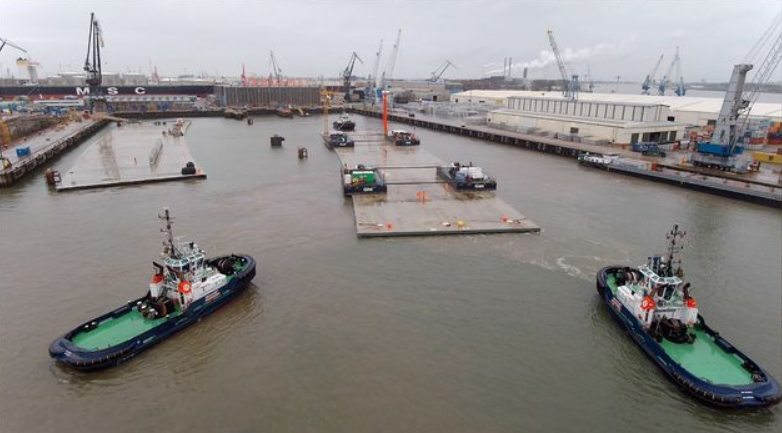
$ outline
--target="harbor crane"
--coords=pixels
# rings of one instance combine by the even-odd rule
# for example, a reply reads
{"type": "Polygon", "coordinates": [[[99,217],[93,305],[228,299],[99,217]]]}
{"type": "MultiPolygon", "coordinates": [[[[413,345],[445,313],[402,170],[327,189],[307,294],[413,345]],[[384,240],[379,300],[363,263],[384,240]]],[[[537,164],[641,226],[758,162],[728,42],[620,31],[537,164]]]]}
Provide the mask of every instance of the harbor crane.
{"type": "Polygon", "coordinates": [[[365,94],[367,95],[371,95],[370,98],[373,102],[377,97],[377,78],[378,70],[382,53],[383,44],[383,40],[381,37],[379,47],[376,53],[375,60],[371,75],[369,77],[365,94]]]}
{"type": "Polygon", "coordinates": [[[443,75],[449,67],[453,67],[454,69],[458,69],[450,60],[446,60],[442,65],[432,72],[432,76],[430,81],[435,83],[438,82],[443,75]]]}
{"type": "Polygon", "coordinates": [[[399,28],[397,37],[396,42],[393,47],[391,56],[390,57],[386,69],[383,73],[381,80],[381,89],[385,89],[386,81],[392,79],[394,71],[396,60],[398,53],[401,37],[402,30],[399,28]]]}
{"type": "Polygon", "coordinates": [[[552,51],[553,51],[560,74],[563,81],[563,93],[565,97],[573,100],[577,99],[579,87],[578,82],[578,76],[569,73],[565,62],[562,57],[558,46],[555,40],[552,29],[547,31],[547,32],[552,51]]]}
{"type": "Polygon", "coordinates": [[[656,83],[656,76],[664,57],[664,54],[661,54],[650,74],[647,75],[642,85],[642,95],[650,95],[650,90],[656,83]]]}
{"type": "Polygon", "coordinates": [[[274,51],[270,51],[269,64],[271,70],[269,78],[270,85],[273,80],[278,87],[281,83],[283,78],[282,71],[273,52],[274,51]]]}
{"type": "Polygon", "coordinates": [[[8,40],[3,38],[0,38],[0,51],[1,53],[3,49],[7,44],[10,48],[11,47],[21,51],[25,53],[27,53],[28,52],[24,49],[15,44],[8,40]]]}
{"type": "Polygon", "coordinates": [[[680,65],[681,61],[679,53],[679,48],[677,47],[674,57],[672,60],[666,73],[658,84],[658,91],[659,95],[663,96],[667,90],[672,81],[673,80],[677,80],[676,85],[675,92],[678,96],[682,96],[686,93],[686,89],[684,87],[683,77],[681,75],[681,67],[680,65]],[[678,79],[675,77],[678,76],[678,79]]]}
{"type": "Polygon", "coordinates": [[[351,98],[351,80],[356,60],[358,60],[362,64],[364,63],[354,50],[351,56],[347,66],[344,70],[342,74],[343,78],[343,84],[345,92],[344,96],[346,101],[350,102],[351,98]]]}
{"type": "Polygon", "coordinates": [[[101,49],[104,45],[102,31],[101,27],[95,13],[91,13],[88,46],[84,69],[87,74],[86,82],[89,86],[89,95],[87,101],[90,112],[94,112],[96,105],[102,101],[105,101],[105,97],[103,97],[101,88],[102,80],[101,49]]]}
{"type": "Polygon", "coordinates": [[[759,95],[761,88],[770,81],[774,72],[782,59],[782,25],[776,20],[760,40],[759,45],[770,43],[768,52],[758,68],[749,86],[745,85],[747,73],[753,69],[753,65],[748,63],[737,64],[734,67],[727,91],[717,119],[714,132],[709,142],[702,142],[697,144],[697,151],[693,156],[693,163],[697,166],[704,166],[727,170],[745,171],[745,164],[736,157],[742,153],[744,148],[738,145],[747,124],[750,112],[759,95]],[[745,98],[745,87],[748,92],[745,98]]]}

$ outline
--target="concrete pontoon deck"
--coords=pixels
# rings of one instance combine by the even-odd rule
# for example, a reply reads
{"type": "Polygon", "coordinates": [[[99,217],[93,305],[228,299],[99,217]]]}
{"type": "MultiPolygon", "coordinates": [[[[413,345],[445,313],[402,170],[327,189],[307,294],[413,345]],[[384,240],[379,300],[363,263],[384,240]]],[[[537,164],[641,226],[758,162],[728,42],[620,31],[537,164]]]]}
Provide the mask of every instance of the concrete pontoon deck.
{"type": "Polygon", "coordinates": [[[383,139],[382,133],[363,131],[355,131],[350,137],[356,140],[355,148],[335,148],[342,164],[352,167],[358,164],[380,168],[388,188],[387,194],[352,195],[357,235],[361,237],[420,236],[459,234],[540,232],[540,227],[497,196],[494,191],[457,191],[449,184],[437,177],[436,167],[447,164],[419,146],[405,147],[395,146],[392,141],[383,139]]]}
{"type": "Polygon", "coordinates": [[[196,174],[184,175],[180,171],[189,162],[195,163],[186,144],[185,136],[173,136],[167,132],[174,122],[169,120],[165,126],[160,122],[149,122],[125,124],[120,127],[116,127],[98,139],[79,156],[74,166],[66,172],[61,173],[62,181],[57,186],[57,191],[118,186],[206,177],[203,169],[196,165],[196,174]],[[150,158],[153,153],[157,154],[156,158],[150,158]],[[156,147],[160,148],[154,153],[156,147]]]}

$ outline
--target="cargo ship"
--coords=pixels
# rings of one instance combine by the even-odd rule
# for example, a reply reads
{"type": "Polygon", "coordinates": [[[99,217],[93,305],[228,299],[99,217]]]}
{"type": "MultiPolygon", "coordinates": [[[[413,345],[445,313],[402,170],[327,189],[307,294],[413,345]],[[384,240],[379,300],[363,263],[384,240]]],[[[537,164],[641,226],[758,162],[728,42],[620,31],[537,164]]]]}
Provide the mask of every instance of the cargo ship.
{"type": "Polygon", "coordinates": [[[103,315],[83,323],[55,340],[49,347],[49,354],[58,362],[78,370],[89,371],[116,366],[202,319],[227,303],[241,293],[255,276],[256,261],[249,255],[236,254],[207,258],[203,250],[194,242],[175,242],[172,232],[172,222],[168,208],[159,217],[164,223],[163,232],[167,235],[161,262],[153,261],[154,273],[148,290],[145,295],[103,315]]]}
{"type": "MultiPolygon", "coordinates": [[[[205,97],[215,94],[215,85],[141,85],[137,86],[102,86],[102,95],[119,96],[164,95],[175,95],[205,97]]],[[[41,86],[37,85],[15,86],[0,86],[0,99],[8,101],[21,97],[25,97],[32,100],[47,99],[80,98],[89,95],[89,88],[86,84],[81,86],[41,86]]]]}
{"type": "Polygon", "coordinates": [[[651,256],[647,263],[636,268],[621,266],[609,266],[597,272],[597,291],[613,317],[671,381],[698,400],[717,407],[738,409],[778,405],[782,399],[779,384],[768,373],[709,326],[700,314],[689,283],[682,282],[683,273],[678,255],[681,249],[681,239],[685,234],[676,225],[668,235],[669,243],[667,256],[651,256]]]}

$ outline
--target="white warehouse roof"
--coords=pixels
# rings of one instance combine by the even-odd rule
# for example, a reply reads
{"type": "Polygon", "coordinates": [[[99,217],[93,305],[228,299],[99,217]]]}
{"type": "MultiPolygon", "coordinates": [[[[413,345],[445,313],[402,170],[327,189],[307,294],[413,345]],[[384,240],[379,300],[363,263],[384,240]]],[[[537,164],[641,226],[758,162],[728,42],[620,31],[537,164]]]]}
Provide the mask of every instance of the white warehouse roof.
{"type": "MultiPolygon", "coordinates": [[[[618,102],[636,104],[659,104],[669,106],[672,111],[707,113],[717,115],[723,102],[722,98],[684,96],[663,96],[628,94],[590,93],[580,93],[578,97],[580,101],[613,102],[618,102]]],[[[485,90],[472,90],[452,94],[451,101],[464,98],[464,102],[471,100],[481,99],[495,101],[502,100],[504,105],[508,97],[540,97],[561,99],[563,94],[559,91],[549,91],[485,90]]],[[[752,107],[751,116],[782,118],[782,104],[774,103],[763,103],[757,102],[752,107]]]]}

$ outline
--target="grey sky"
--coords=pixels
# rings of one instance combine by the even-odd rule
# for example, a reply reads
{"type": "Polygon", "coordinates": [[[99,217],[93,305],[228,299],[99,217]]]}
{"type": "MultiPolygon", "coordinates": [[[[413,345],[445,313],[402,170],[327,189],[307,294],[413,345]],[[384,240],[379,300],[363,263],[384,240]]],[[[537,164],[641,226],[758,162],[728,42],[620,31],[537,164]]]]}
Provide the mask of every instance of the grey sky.
{"type": "MultiPolygon", "coordinates": [[[[732,64],[740,62],[782,7],[782,2],[772,0],[752,1],[466,1],[168,1],[68,1],[0,0],[0,35],[27,49],[30,57],[42,64],[44,75],[64,70],[80,70],[84,62],[90,11],[97,13],[105,32],[104,70],[125,71],[129,69],[149,72],[150,58],[162,76],[204,72],[236,76],[245,62],[248,71],[268,76],[268,50],[273,49],[286,76],[336,76],[345,66],[352,50],[357,51],[366,64],[357,66],[356,75],[366,75],[372,66],[379,39],[384,38],[383,70],[399,27],[403,30],[395,77],[426,77],[448,58],[460,68],[447,72],[446,77],[480,77],[482,70],[501,69],[504,57],[513,57],[515,63],[544,59],[549,48],[546,31],[552,29],[561,48],[578,52],[572,66],[583,75],[588,62],[596,79],[615,79],[616,75],[640,81],[649,71],[661,52],[667,56],[661,69],[666,69],[676,47],[680,46],[684,80],[727,81],[732,64]]],[[[6,48],[0,55],[4,73],[7,66],[17,73],[13,62],[20,52],[6,48]]],[[[530,71],[534,77],[555,78],[558,74],[553,64],[530,71]]]]}

